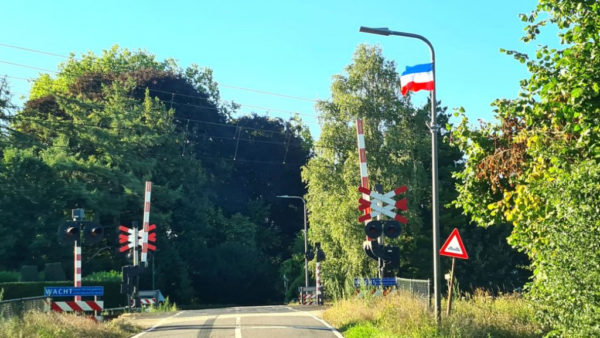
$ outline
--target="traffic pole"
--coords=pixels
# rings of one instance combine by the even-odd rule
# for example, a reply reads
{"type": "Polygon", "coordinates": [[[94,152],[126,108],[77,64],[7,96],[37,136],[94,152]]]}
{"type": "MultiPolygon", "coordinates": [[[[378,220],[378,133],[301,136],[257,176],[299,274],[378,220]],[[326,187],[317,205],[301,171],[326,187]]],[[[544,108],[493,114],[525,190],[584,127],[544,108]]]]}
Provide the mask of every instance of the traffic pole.
{"type": "MultiPolygon", "coordinates": [[[[79,227],[78,238],[74,242],[74,248],[73,257],[74,261],[73,270],[74,275],[73,282],[74,287],[81,287],[82,273],[82,259],[81,236],[82,231],[81,227],[81,223],[77,226],[79,227]]],[[[77,209],[72,209],[72,220],[75,222],[83,221],[85,217],[85,213],[84,209],[79,208],[77,209]]],[[[81,301],[81,296],[74,296],[74,301],[81,301]]]]}
{"type": "MultiPolygon", "coordinates": [[[[133,257],[132,262],[135,270],[139,264],[139,260],[138,251],[137,247],[139,243],[139,232],[137,226],[137,222],[132,222],[133,238],[134,242],[132,243],[133,245],[132,251],[133,257]]],[[[139,276],[135,273],[135,284],[131,295],[130,302],[133,308],[137,308],[137,294],[139,282],[139,276]]]]}
{"type": "Polygon", "coordinates": [[[139,235],[137,225],[138,223],[135,221],[133,221],[132,224],[133,239],[132,246],[132,264],[136,267],[139,263],[138,251],[137,247],[139,243],[139,235]]]}
{"type": "MultiPolygon", "coordinates": [[[[81,287],[82,285],[81,279],[82,273],[82,256],[81,251],[80,240],[76,240],[74,243],[74,287],[81,287]]],[[[74,296],[74,300],[77,301],[81,301],[81,296],[74,296]]]]}
{"type": "Polygon", "coordinates": [[[316,295],[316,299],[317,305],[321,305],[322,303],[321,283],[321,267],[320,262],[316,262],[316,273],[315,271],[316,284],[315,291],[316,295]]]}
{"type": "Polygon", "coordinates": [[[151,192],[152,182],[150,181],[146,181],[145,185],[144,206],[143,223],[142,242],[141,261],[146,268],[148,265],[147,257],[148,249],[149,222],[150,208],[151,192]]]}
{"type": "MultiPolygon", "coordinates": [[[[383,278],[384,274],[384,263],[383,259],[378,257],[378,276],[380,279],[383,278]]],[[[377,238],[377,243],[383,247],[385,243],[384,242],[384,235],[382,235],[377,238]]],[[[383,194],[383,188],[380,184],[376,184],[375,186],[376,192],[380,193],[378,194],[383,194]]],[[[381,208],[383,207],[383,203],[380,199],[377,203],[377,206],[381,208]]],[[[378,221],[382,220],[382,215],[380,214],[376,216],[378,221]]]]}
{"type": "Polygon", "coordinates": [[[454,276],[455,266],[455,258],[452,258],[452,263],[450,277],[449,279],[448,296],[447,308],[446,315],[449,316],[451,312],[452,301],[453,287],[454,276]]]}

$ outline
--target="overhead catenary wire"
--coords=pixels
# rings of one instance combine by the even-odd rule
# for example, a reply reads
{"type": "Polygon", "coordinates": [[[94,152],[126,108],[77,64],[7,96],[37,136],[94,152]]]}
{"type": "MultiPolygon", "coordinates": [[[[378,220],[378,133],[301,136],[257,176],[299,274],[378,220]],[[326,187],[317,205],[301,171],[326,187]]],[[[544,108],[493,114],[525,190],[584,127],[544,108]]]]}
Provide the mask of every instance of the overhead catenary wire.
{"type": "Polygon", "coordinates": [[[219,82],[217,82],[218,85],[229,88],[241,90],[258,93],[268,95],[283,97],[288,98],[305,101],[312,102],[318,102],[318,100],[295,96],[283,94],[260,90],[248,88],[236,86],[224,84],[219,82]]]}
{"type": "MultiPolygon", "coordinates": [[[[261,90],[237,86],[216,82],[219,86],[248,91],[261,94],[270,95],[311,102],[318,102],[318,100],[305,98],[297,96],[290,95],[261,90]]],[[[231,105],[237,105],[241,108],[261,109],[266,111],[267,114],[272,111],[294,115],[300,115],[312,118],[318,118],[317,114],[301,113],[303,112],[278,109],[257,105],[253,105],[231,101],[231,105]]],[[[158,92],[169,93],[172,95],[171,104],[193,106],[204,109],[210,109],[218,111],[222,111],[223,107],[214,107],[207,105],[197,105],[189,103],[176,102],[172,99],[175,95],[202,99],[206,99],[206,97],[196,96],[172,92],[163,91],[156,89],[150,89],[151,91],[158,92]]],[[[65,58],[70,58],[78,59],[72,54],[69,56],[37,49],[18,46],[0,43],[1,47],[23,50],[29,52],[65,58]]],[[[58,74],[59,72],[52,70],[19,63],[9,62],[11,61],[0,60],[1,63],[42,71],[55,74],[58,74]]],[[[30,82],[34,80],[21,77],[10,76],[10,78],[22,80],[30,82]]],[[[240,112],[233,111],[234,115],[240,112]]]]}
{"type": "Polygon", "coordinates": [[[13,76],[6,74],[2,75],[7,78],[15,79],[20,80],[28,81],[29,82],[33,81],[33,79],[20,77],[13,76]]]}
{"type": "Polygon", "coordinates": [[[50,70],[34,66],[27,65],[19,63],[9,62],[11,61],[0,60],[0,63],[2,63],[20,67],[47,72],[50,73],[54,73],[56,74],[58,72],[50,70]]]}
{"type": "Polygon", "coordinates": [[[64,58],[68,58],[68,56],[51,52],[44,51],[36,49],[29,48],[12,45],[1,43],[0,42],[0,46],[15,49],[24,50],[30,52],[47,55],[59,57],[64,58]]]}
{"type": "MultiPolygon", "coordinates": [[[[71,120],[53,120],[55,121],[46,120],[42,121],[30,119],[29,120],[41,125],[45,124],[63,124],[75,127],[86,127],[104,130],[123,131],[138,131],[138,128],[128,127],[104,127],[93,124],[80,122],[75,122],[71,120]]],[[[206,124],[208,125],[221,126],[228,128],[239,128],[241,130],[261,131],[273,134],[278,134],[289,139],[293,133],[292,131],[280,131],[263,129],[250,127],[233,125],[225,123],[212,122],[194,119],[175,118],[173,119],[189,122],[196,122],[206,124]]],[[[241,135],[241,131],[238,133],[237,129],[234,136],[224,136],[203,134],[207,139],[222,140],[228,140],[258,143],[280,145],[287,146],[291,145],[288,140],[280,141],[262,140],[258,139],[244,138],[241,135]]],[[[326,149],[334,149],[333,147],[321,146],[314,143],[312,147],[326,149]]],[[[21,118],[21,120],[26,122],[28,119],[21,118]]],[[[0,128],[9,129],[6,127],[0,125],[0,128]]],[[[48,125],[46,128],[50,128],[48,125]]]]}
{"type": "MultiPolygon", "coordinates": [[[[284,113],[291,115],[296,115],[306,116],[314,119],[318,118],[317,114],[311,113],[300,112],[262,106],[247,104],[233,101],[230,103],[237,105],[241,107],[260,109],[267,111],[277,112],[284,113]]],[[[183,94],[175,92],[149,88],[149,91],[157,93],[171,94],[173,96],[190,97],[188,98],[202,99],[206,100],[208,98],[202,96],[194,95],[183,94]]],[[[196,104],[179,102],[172,100],[168,103],[182,105],[193,107],[196,107],[209,110],[221,111],[222,107],[213,107],[209,105],[200,105],[196,104]]],[[[18,77],[5,74],[5,76],[15,79],[22,80],[30,82],[36,79],[18,77]]],[[[25,66],[27,65],[14,64],[14,65],[25,66]]],[[[1,59],[0,63],[4,63],[1,59]]]]}
{"type": "MultiPolygon", "coordinates": [[[[208,121],[195,118],[190,118],[173,116],[174,120],[193,122],[209,125],[218,126],[222,126],[228,128],[236,128],[238,125],[240,120],[238,117],[238,124],[234,125],[229,123],[221,122],[208,121]]],[[[262,128],[257,128],[249,126],[242,126],[244,129],[265,132],[273,134],[280,134],[286,136],[288,132],[286,131],[271,130],[262,128]]],[[[83,103],[61,95],[57,95],[58,97],[72,101],[77,104],[90,108],[96,109],[97,108],[102,108],[102,105],[97,104],[93,104],[83,103]]],[[[197,105],[192,105],[200,108],[215,109],[217,108],[197,105]]],[[[62,121],[66,123],[71,123],[75,124],[75,122],[67,120],[62,121]]],[[[83,124],[85,123],[78,122],[77,126],[83,126],[87,124],[83,124]]],[[[170,103],[181,104],[186,104],[173,101],[170,103]]],[[[96,126],[94,125],[88,125],[89,126],[96,126]]]]}
{"type": "MultiPolygon", "coordinates": [[[[246,163],[250,163],[270,165],[277,165],[296,166],[305,165],[309,162],[287,162],[284,158],[284,162],[274,161],[251,160],[237,157],[231,158],[232,157],[215,156],[214,154],[202,153],[195,154],[204,159],[210,159],[246,163]]],[[[40,140],[31,135],[0,125],[0,129],[4,128],[5,129],[30,139],[34,141],[37,145],[41,146],[45,149],[50,148],[55,148],[70,149],[70,146],[62,145],[51,145],[45,144],[40,140]]],[[[258,140],[244,139],[238,136],[237,139],[234,137],[215,137],[211,137],[217,139],[219,138],[235,140],[242,139],[240,140],[246,142],[276,144],[289,147],[291,144],[287,142],[282,142],[262,140],[258,140]]],[[[330,165],[317,164],[316,162],[311,165],[330,169],[334,169],[338,168],[334,164],[330,165]]],[[[84,126],[102,129],[111,129],[111,128],[92,125],[78,124],[78,126],[84,126]]],[[[9,145],[14,144],[0,139],[0,144],[9,145]]],[[[312,145],[316,148],[332,148],[318,145],[312,145]]],[[[54,122],[73,123],[73,121],[66,121],[52,121],[54,122]]],[[[303,147],[299,144],[294,146],[303,147]]],[[[129,128],[119,128],[122,129],[131,129],[129,128]]]]}
{"type": "MultiPolygon", "coordinates": [[[[223,122],[218,122],[203,120],[195,118],[179,117],[173,115],[173,119],[175,120],[200,123],[208,125],[221,126],[228,128],[236,128],[240,121],[238,118],[238,124],[234,125],[229,123],[223,122]]],[[[69,100],[81,106],[95,109],[100,108],[100,110],[103,106],[99,104],[93,104],[83,103],[61,95],[57,95],[58,97],[69,100]]],[[[275,134],[287,135],[287,131],[282,131],[272,130],[261,128],[257,128],[249,126],[242,126],[244,129],[251,130],[260,131],[275,134]]],[[[74,121],[66,120],[62,120],[62,122],[67,123],[75,123],[74,121]]],[[[79,122],[77,125],[83,126],[87,124],[79,122]]],[[[178,102],[172,102],[176,104],[181,104],[178,102]]],[[[205,108],[204,106],[197,106],[201,108],[205,108]]],[[[90,126],[95,126],[93,125],[87,125],[90,126]]],[[[206,107],[211,108],[213,107],[206,107]]]]}
{"type": "MultiPolygon", "coordinates": [[[[197,156],[201,159],[208,159],[229,161],[234,162],[251,163],[260,164],[277,165],[296,166],[305,165],[309,162],[292,162],[270,161],[256,160],[237,158],[228,157],[220,156],[215,156],[214,154],[204,153],[198,153],[197,156]]],[[[28,134],[22,134],[25,136],[29,137],[36,142],[38,146],[42,146],[44,149],[53,148],[66,149],[70,149],[70,146],[62,145],[48,145],[41,143],[41,141],[28,134]]],[[[4,141],[0,139],[0,144],[5,145],[13,145],[13,143],[11,142],[4,141]]],[[[318,165],[321,167],[334,168],[334,166],[328,166],[318,165]]]]}
{"type": "MultiPolygon", "coordinates": [[[[232,101],[233,104],[242,106],[243,107],[247,107],[266,110],[267,111],[279,112],[291,114],[295,114],[317,118],[317,114],[311,113],[306,113],[295,111],[286,110],[267,107],[247,104],[238,102],[232,101]]],[[[167,94],[171,94],[177,96],[193,98],[200,99],[207,99],[201,96],[195,95],[190,95],[174,92],[155,89],[149,89],[149,91],[167,94]]],[[[183,105],[193,106],[202,108],[207,109],[220,110],[220,108],[210,107],[193,104],[178,102],[174,102],[172,103],[183,105]]]]}
{"type": "MultiPolygon", "coordinates": [[[[318,99],[312,99],[296,96],[267,91],[215,82],[218,86],[262,94],[275,96],[304,101],[311,102],[318,102],[318,99]]],[[[206,99],[206,97],[190,95],[180,93],[163,91],[156,89],[149,89],[155,92],[162,92],[171,94],[171,105],[181,105],[194,106],[199,108],[220,111],[229,108],[225,106],[217,107],[207,105],[202,105],[180,102],[172,99],[176,96],[184,96],[199,99],[206,99]]],[[[261,109],[267,111],[267,116],[270,111],[318,118],[318,114],[314,113],[304,113],[281,109],[276,109],[264,106],[247,104],[230,101],[233,106],[237,105],[241,108],[248,108],[261,109]]],[[[29,52],[64,58],[69,58],[79,60],[72,54],[69,56],[36,49],[6,44],[0,43],[1,47],[17,49],[29,52]]],[[[1,60],[2,63],[41,71],[58,75],[58,71],[51,70],[24,64],[1,60]]],[[[242,129],[253,130],[270,133],[285,135],[290,133],[285,131],[278,131],[249,127],[242,127],[242,129]]],[[[207,121],[196,119],[187,119],[187,122],[192,122],[218,125],[230,127],[228,123],[222,123],[207,121]]],[[[248,139],[248,141],[269,143],[276,144],[282,144],[286,147],[286,142],[282,142],[263,140],[248,139]]],[[[34,79],[12,76],[8,75],[9,78],[27,81],[33,81],[34,79]]],[[[229,137],[217,136],[208,136],[217,139],[229,139],[229,137]]],[[[174,118],[177,120],[186,120],[185,118],[174,118]]],[[[321,147],[314,145],[317,148],[330,148],[328,147],[321,147]]],[[[233,111],[237,115],[240,111],[233,111]]],[[[245,138],[240,141],[247,141],[245,138]]],[[[288,135],[288,138],[292,136],[288,135]]]]}
{"type": "MultiPolygon", "coordinates": [[[[318,99],[313,99],[297,96],[291,95],[256,89],[244,87],[228,84],[217,82],[218,85],[229,88],[251,92],[287,98],[292,99],[305,101],[312,102],[318,102],[318,99]]],[[[0,46],[3,47],[22,50],[39,54],[54,56],[62,58],[69,58],[69,56],[37,49],[18,46],[8,44],[0,43],[0,46]]],[[[46,71],[57,73],[55,71],[45,70],[46,71]]],[[[78,58],[74,58],[75,60],[79,60],[78,58]]]]}

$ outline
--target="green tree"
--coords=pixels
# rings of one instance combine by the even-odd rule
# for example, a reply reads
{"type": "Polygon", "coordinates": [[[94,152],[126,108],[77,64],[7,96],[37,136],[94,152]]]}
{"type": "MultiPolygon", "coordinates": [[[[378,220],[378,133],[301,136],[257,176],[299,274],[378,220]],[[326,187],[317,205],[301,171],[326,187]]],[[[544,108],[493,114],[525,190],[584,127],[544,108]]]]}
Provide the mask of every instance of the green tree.
{"type": "MultiPolygon", "coordinates": [[[[12,159],[14,170],[21,170],[24,174],[10,173],[15,181],[24,176],[31,176],[25,183],[45,182],[44,189],[33,186],[30,193],[45,198],[32,226],[25,228],[17,237],[27,242],[25,252],[38,264],[36,253],[44,254],[42,258],[54,261],[60,256],[66,264],[71,258],[71,249],[56,247],[56,227],[68,217],[67,212],[73,207],[84,207],[90,218],[108,227],[105,240],[108,245],[117,247],[116,238],[109,229],[141,218],[144,180],[153,180],[153,197],[152,221],[159,224],[159,240],[164,250],[158,252],[157,262],[183,256],[178,252],[173,253],[167,249],[168,235],[173,227],[173,211],[184,197],[181,193],[186,171],[196,177],[198,166],[180,155],[185,134],[177,130],[174,111],[156,97],[152,97],[148,87],[139,88],[139,82],[161,75],[169,80],[176,76],[173,64],[155,62],[152,56],[142,53],[134,54],[114,48],[100,57],[89,54],[78,60],[72,58],[65,63],[55,79],[43,75],[34,84],[30,98],[24,108],[11,117],[10,126],[21,135],[26,135],[29,143],[18,145],[25,150],[5,152],[5,160],[12,159]],[[15,161],[20,153],[30,156],[40,169],[15,161]],[[39,194],[53,188],[49,194],[39,194]]],[[[175,295],[178,301],[192,298],[192,287],[184,270],[186,263],[172,266],[164,285],[177,284],[180,295],[175,295]]],[[[117,261],[125,262],[123,255],[106,252],[86,264],[84,273],[100,269],[118,269],[117,261]]],[[[14,201],[25,198],[23,183],[13,181],[14,201]]],[[[84,257],[89,257],[97,248],[84,246],[84,257]]],[[[24,208],[14,208],[11,212],[31,213],[23,203],[24,208]]],[[[24,259],[17,259],[14,264],[22,264],[24,259]]],[[[19,219],[28,219],[19,215],[15,215],[19,219]]],[[[205,181],[198,181],[197,187],[205,181]]]]}
{"type": "Polygon", "coordinates": [[[375,265],[363,252],[361,244],[365,237],[362,225],[358,223],[357,201],[359,196],[357,190],[360,180],[356,139],[355,119],[364,118],[370,184],[382,184],[386,192],[401,185],[407,185],[409,206],[405,215],[410,221],[400,238],[391,242],[400,246],[402,254],[401,274],[422,277],[427,276],[426,266],[415,264],[418,253],[417,242],[426,241],[424,227],[428,206],[428,155],[430,146],[426,124],[428,109],[414,109],[408,99],[398,98],[400,82],[394,63],[384,60],[380,48],[361,45],[356,50],[353,63],[346,68],[347,76],[339,75],[335,77],[332,86],[332,101],[325,101],[318,104],[323,122],[321,137],[315,144],[316,156],[310,160],[302,175],[308,186],[307,202],[310,213],[310,240],[321,244],[328,257],[323,266],[323,273],[326,283],[336,284],[334,289],[340,289],[350,277],[375,275],[375,265]]]}
{"type": "MultiPolygon", "coordinates": [[[[323,122],[321,138],[315,145],[316,156],[310,160],[302,175],[308,186],[307,200],[310,213],[310,240],[321,243],[328,257],[323,266],[324,277],[333,290],[342,290],[348,280],[354,277],[375,275],[375,263],[363,252],[361,244],[365,237],[362,224],[357,221],[359,215],[357,208],[359,173],[355,123],[356,118],[364,118],[370,185],[382,184],[385,192],[402,185],[407,185],[408,210],[405,214],[409,221],[399,238],[389,242],[400,247],[401,259],[400,276],[415,278],[431,278],[432,271],[431,180],[431,133],[427,126],[429,119],[430,103],[418,108],[413,106],[409,96],[405,98],[398,97],[400,83],[395,64],[384,59],[379,49],[375,47],[359,46],[354,57],[354,63],[346,68],[347,76],[336,76],[332,85],[332,101],[319,103],[323,122]]],[[[461,216],[462,211],[448,204],[457,197],[453,173],[463,169],[463,153],[450,145],[447,131],[439,131],[439,172],[441,209],[440,232],[445,237],[454,227],[458,227],[471,255],[469,264],[459,264],[457,271],[463,289],[482,287],[496,291],[521,287],[527,274],[517,266],[528,263],[525,257],[510,249],[505,240],[506,229],[483,231],[472,226],[469,217],[461,216]]],[[[449,115],[444,108],[438,106],[436,121],[443,126],[449,123],[449,115]]],[[[449,269],[450,260],[442,260],[443,269],[449,269]]]]}
{"type": "MultiPolygon", "coordinates": [[[[153,181],[151,222],[157,224],[158,250],[155,254],[158,287],[171,291],[176,302],[268,302],[283,295],[279,273],[280,263],[290,256],[290,246],[301,223],[301,210],[292,211],[280,203],[274,203],[276,194],[303,194],[305,190],[300,179],[300,169],[310,154],[310,136],[300,120],[283,121],[253,116],[236,119],[230,117],[237,105],[221,103],[217,86],[210,70],[192,66],[182,70],[173,60],[157,61],[151,54],[112,47],[99,56],[89,53],[79,58],[72,57],[60,66],[56,76],[42,75],[35,81],[25,108],[6,118],[7,132],[2,134],[0,176],[0,199],[0,219],[18,220],[20,227],[2,238],[6,244],[0,251],[6,259],[0,266],[15,268],[27,263],[41,265],[61,259],[70,276],[71,249],[56,246],[56,227],[67,219],[70,208],[83,207],[91,218],[107,227],[105,245],[118,248],[113,230],[120,224],[127,225],[141,218],[144,180],[153,181]]],[[[85,263],[84,274],[102,270],[116,270],[126,262],[125,255],[116,252],[104,251],[85,263]]],[[[84,257],[90,257],[98,249],[84,246],[84,257]]],[[[0,221],[0,230],[10,229],[11,223],[0,221]]]]}
{"type": "Polygon", "coordinates": [[[526,64],[532,75],[529,79],[521,81],[521,93],[516,100],[496,100],[497,124],[483,124],[479,129],[469,128],[467,118],[454,131],[455,142],[466,154],[466,167],[458,176],[461,181],[457,203],[482,226],[510,223],[514,227],[508,241],[529,256],[533,273],[529,295],[538,305],[538,318],[554,329],[553,334],[572,336],[597,336],[600,308],[597,285],[600,281],[599,269],[592,266],[599,258],[598,240],[599,226],[592,213],[600,203],[596,193],[598,160],[600,156],[600,128],[598,124],[600,109],[600,65],[597,56],[600,51],[600,5],[593,1],[541,0],[531,15],[522,15],[523,21],[527,22],[525,41],[535,40],[542,26],[553,23],[559,30],[561,50],[542,45],[533,59],[522,53],[511,51],[506,52],[526,64]]]}

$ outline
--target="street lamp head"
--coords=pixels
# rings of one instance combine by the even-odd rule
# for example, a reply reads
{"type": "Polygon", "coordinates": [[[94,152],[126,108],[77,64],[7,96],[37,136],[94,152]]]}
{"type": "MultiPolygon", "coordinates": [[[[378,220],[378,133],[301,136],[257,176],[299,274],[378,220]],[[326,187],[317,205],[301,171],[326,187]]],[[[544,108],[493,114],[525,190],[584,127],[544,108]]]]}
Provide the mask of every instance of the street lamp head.
{"type": "Polygon", "coordinates": [[[361,26],[359,30],[361,32],[375,34],[389,36],[391,31],[386,27],[382,28],[373,28],[361,26]]]}
{"type": "Polygon", "coordinates": [[[295,199],[299,199],[304,201],[304,198],[302,196],[286,195],[278,195],[275,197],[280,198],[295,199]]]}

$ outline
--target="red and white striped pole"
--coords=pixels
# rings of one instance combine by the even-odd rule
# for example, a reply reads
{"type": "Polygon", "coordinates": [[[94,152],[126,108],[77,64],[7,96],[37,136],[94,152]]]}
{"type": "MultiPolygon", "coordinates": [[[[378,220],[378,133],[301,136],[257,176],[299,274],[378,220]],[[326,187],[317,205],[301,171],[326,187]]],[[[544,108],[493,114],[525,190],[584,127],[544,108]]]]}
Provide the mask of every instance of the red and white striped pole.
{"type": "MultiPolygon", "coordinates": [[[[357,133],[357,137],[359,156],[359,160],[361,180],[361,187],[365,188],[369,191],[369,184],[367,164],[366,151],[364,132],[363,119],[357,119],[356,122],[357,133]]],[[[370,202],[370,195],[363,193],[363,199],[370,202]]],[[[370,207],[364,210],[364,214],[370,214],[370,207]]],[[[367,225],[371,220],[366,220],[364,225],[367,225]]],[[[367,240],[371,240],[370,239],[367,235],[367,240]]]]}
{"type": "Polygon", "coordinates": [[[146,267],[148,266],[147,258],[148,248],[149,219],[152,182],[150,181],[146,181],[145,188],[144,208],[143,221],[142,243],[141,262],[143,262],[146,267]]]}
{"type": "MultiPolygon", "coordinates": [[[[79,245],[80,241],[76,240],[74,243],[74,287],[81,287],[82,285],[82,261],[81,246],[79,245]]],[[[74,296],[74,300],[77,301],[81,301],[81,296],[74,296]]]]}
{"type": "Polygon", "coordinates": [[[316,271],[315,275],[316,281],[316,299],[317,305],[321,305],[322,303],[321,281],[321,267],[320,262],[316,262],[316,271]]]}

